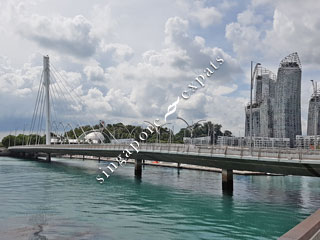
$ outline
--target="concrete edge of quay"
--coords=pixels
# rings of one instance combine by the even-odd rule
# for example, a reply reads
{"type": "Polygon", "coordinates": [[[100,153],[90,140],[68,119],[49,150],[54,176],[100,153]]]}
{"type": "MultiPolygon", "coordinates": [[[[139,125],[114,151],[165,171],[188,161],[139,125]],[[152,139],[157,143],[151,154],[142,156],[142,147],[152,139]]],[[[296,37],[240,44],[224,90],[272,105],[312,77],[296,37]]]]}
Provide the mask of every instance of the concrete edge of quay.
{"type": "Polygon", "coordinates": [[[10,151],[6,148],[4,148],[0,147],[0,156],[11,156],[11,155],[10,151]]]}
{"type": "Polygon", "coordinates": [[[278,240],[320,240],[320,207],[316,212],[311,215],[304,220],[293,228],[279,238],[278,240]]]}

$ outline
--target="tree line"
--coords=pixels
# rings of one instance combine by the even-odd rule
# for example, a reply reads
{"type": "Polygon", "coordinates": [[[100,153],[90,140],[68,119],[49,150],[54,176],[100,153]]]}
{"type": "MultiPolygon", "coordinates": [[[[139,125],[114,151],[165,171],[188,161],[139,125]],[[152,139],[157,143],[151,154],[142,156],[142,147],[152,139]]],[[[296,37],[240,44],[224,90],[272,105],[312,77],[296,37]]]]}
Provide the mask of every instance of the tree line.
{"type": "MultiPolygon", "coordinates": [[[[84,138],[86,132],[93,131],[98,131],[102,132],[105,138],[104,143],[110,143],[114,136],[117,139],[127,139],[131,138],[139,141],[139,134],[144,130],[141,126],[125,125],[123,123],[109,124],[103,125],[100,123],[93,126],[88,125],[80,126],[65,132],[60,133],[51,133],[52,138],[56,138],[67,143],[67,139],[78,139],[84,138]]],[[[183,137],[191,137],[191,128],[181,128],[175,135],[171,128],[161,126],[159,130],[160,134],[155,133],[150,136],[147,140],[148,143],[153,143],[157,142],[164,143],[183,143],[183,137]]],[[[222,131],[222,124],[215,124],[210,121],[202,123],[200,123],[193,128],[193,138],[210,136],[212,143],[220,136],[232,136],[232,132],[228,130],[222,131]]],[[[32,144],[30,145],[39,144],[45,144],[46,139],[45,135],[33,134],[25,135],[27,134],[20,134],[16,136],[10,134],[2,139],[2,145],[5,147],[32,144]]]]}

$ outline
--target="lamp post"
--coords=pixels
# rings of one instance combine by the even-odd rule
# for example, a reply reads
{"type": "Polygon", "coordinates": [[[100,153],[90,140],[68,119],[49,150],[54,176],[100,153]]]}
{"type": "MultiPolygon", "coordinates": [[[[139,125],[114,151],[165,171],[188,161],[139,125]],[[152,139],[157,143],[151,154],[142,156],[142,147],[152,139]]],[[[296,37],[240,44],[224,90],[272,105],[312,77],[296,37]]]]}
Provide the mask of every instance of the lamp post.
{"type": "MultiPolygon", "coordinates": [[[[100,120],[100,123],[102,126],[110,135],[118,144],[119,142],[115,137],[107,128],[105,125],[105,122],[102,120],[100,120]]],[[[108,136],[109,140],[110,140],[110,139],[108,136]]]]}
{"type": "Polygon", "coordinates": [[[16,139],[17,135],[16,137],[17,132],[17,129],[15,129],[15,134],[14,143],[14,147],[16,144],[16,139]]]}
{"type": "Polygon", "coordinates": [[[251,61],[251,78],[250,95],[250,153],[252,156],[252,133],[253,129],[252,122],[253,124],[252,113],[252,97],[253,85],[253,81],[254,75],[258,66],[262,64],[258,63],[255,65],[254,72],[253,69],[253,61],[251,61]]]}
{"type": "MultiPolygon", "coordinates": [[[[161,127],[163,127],[163,126],[171,124],[172,123],[165,123],[159,126],[159,136],[158,143],[160,143],[161,137],[161,127]]],[[[170,131],[169,132],[170,134],[170,131]]]]}
{"type": "Polygon", "coordinates": [[[133,135],[134,130],[137,130],[135,129],[139,126],[135,126],[131,131],[130,134],[130,138],[132,138],[132,133],[133,135]]]}
{"type": "Polygon", "coordinates": [[[25,134],[25,130],[26,124],[24,124],[22,137],[23,137],[22,141],[22,145],[24,145],[25,134]]]}
{"type": "MultiPolygon", "coordinates": [[[[157,128],[154,124],[149,121],[145,120],[144,122],[150,124],[150,125],[155,127],[157,129],[157,128]]],[[[156,129],[157,136],[156,134],[156,140],[158,137],[158,129],[157,131],[156,129]]],[[[146,138],[146,142],[147,144],[147,140],[146,138]]]]}
{"type": "Polygon", "coordinates": [[[152,125],[153,126],[157,129],[156,131],[157,133],[156,138],[159,144],[160,142],[160,135],[161,127],[167,125],[168,124],[172,124],[170,123],[165,123],[159,126],[157,126],[154,124],[148,121],[143,121],[145,122],[152,125]]]}
{"type": "Polygon", "coordinates": [[[193,133],[194,129],[196,128],[198,123],[203,121],[207,121],[205,120],[200,120],[195,123],[191,125],[189,125],[189,124],[186,120],[181,117],[178,116],[177,119],[179,119],[183,121],[187,124],[187,129],[191,130],[190,131],[191,137],[191,143],[192,145],[193,133]]]}
{"type": "Polygon", "coordinates": [[[172,142],[172,134],[174,137],[174,126],[172,126],[172,128],[170,132],[170,145],[172,142]]]}
{"type": "Polygon", "coordinates": [[[132,134],[134,131],[138,126],[134,127],[130,132],[129,129],[123,124],[119,126],[124,127],[129,134],[129,135],[131,139],[132,134]]]}
{"type": "Polygon", "coordinates": [[[10,130],[9,137],[9,148],[11,145],[11,132],[10,130]]]}

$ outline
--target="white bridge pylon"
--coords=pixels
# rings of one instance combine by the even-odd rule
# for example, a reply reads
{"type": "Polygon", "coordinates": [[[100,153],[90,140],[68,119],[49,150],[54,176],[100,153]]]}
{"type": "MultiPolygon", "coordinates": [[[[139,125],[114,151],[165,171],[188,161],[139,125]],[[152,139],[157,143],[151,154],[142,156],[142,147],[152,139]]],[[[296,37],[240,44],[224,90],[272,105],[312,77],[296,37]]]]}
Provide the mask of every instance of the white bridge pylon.
{"type": "Polygon", "coordinates": [[[46,129],[46,145],[50,145],[51,143],[51,123],[50,104],[50,72],[49,57],[48,55],[43,57],[43,65],[44,81],[43,83],[45,87],[45,101],[46,129]]]}

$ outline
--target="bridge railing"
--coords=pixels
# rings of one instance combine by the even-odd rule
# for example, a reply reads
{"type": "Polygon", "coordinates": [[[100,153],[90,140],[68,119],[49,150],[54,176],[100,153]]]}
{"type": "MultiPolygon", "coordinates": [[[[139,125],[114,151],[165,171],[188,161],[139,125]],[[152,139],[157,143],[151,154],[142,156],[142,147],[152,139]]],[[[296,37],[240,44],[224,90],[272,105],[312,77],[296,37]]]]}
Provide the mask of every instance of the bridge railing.
{"type": "MultiPolygon", "coordinates": [[[[153,144],[145,143],[139,143],[139,151],[149,151],[153,152],[170,153],[181,153],[193,155],[198,155],[211,156],[216,155],[231,156],[237,156],[241,158],[247,157],[262,158],[285,159],[292,160],[290,159],[303,160],[320,160],[320,150],[294,149],[287,149],[289,148],[281,149],[253,148],[251,153],[250,148],[244,147],[240,147],[213,145],[199,145],[177,144],[161,144],[157,143],[153,144]]],[[[43,145],[21,146],[15,146],[8,149],[29,149],[27,148],[36,149],[58,148],[61,149],[74,149],[72,150],[80,149],[84,149],[109,150],[122,151],[125,149],[129,149],[129,144],[101,144],[103,145],[95,144],[71,144],[67,145],[43,145]]]]}

